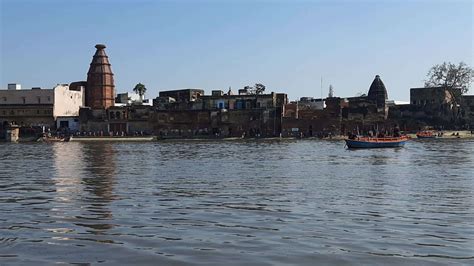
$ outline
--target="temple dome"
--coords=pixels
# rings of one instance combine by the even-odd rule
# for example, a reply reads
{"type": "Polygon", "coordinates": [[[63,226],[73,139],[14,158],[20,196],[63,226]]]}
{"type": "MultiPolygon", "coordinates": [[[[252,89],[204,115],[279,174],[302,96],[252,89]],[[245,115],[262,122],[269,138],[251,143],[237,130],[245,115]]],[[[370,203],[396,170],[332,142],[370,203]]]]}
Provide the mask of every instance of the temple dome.
{"type": "Polygon", "coordinates": [[[376,102],[378,108],[379,107],[384,107],[385,103],[388,98],[388,94],[386,88],[379,75],[376,75],[369,89],[368,96],[369,100],[376,102]]]}

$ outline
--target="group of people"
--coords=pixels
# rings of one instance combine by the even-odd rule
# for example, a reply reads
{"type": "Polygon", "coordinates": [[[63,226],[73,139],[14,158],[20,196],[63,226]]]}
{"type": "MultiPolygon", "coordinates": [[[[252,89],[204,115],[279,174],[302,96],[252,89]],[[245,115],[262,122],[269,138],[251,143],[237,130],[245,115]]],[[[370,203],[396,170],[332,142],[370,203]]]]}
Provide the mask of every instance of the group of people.
{"type": "MultiPolygon", "coordinates": [[[[381,138],[390,136],[391,137],[399,137],[401,136],[401,132],[399,127],[397,125],[393,127],[392,134],[385,130],[378,130],[372,129],[367,131],[366,134],[369,137],[374,137],[381,138]]],[[[348,132],[348,135],[349,139],[356,139],[358,136],[358,130],[353,130],[352,132],[348,132]]]]}

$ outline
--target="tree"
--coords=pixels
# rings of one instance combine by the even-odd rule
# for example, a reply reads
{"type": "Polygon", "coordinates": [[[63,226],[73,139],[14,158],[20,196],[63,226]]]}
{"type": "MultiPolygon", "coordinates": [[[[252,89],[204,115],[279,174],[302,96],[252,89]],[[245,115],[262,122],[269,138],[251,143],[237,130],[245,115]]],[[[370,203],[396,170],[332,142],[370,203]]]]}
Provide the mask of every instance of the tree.
{"type": "Polygon", "coordinates": [[[429,71],[427,75],[427,79],[425,82],[425,87],[431,87],[435,86],[444,88],[449,92],[451,100],[453,104],[451,109],[453,114],[454,121],[458,121],[458,119],[463,107],[461,103],[462,95],[468,92],[471,83],[474,77],[474,73],[473,69],[463,62],[461,62],[457,65],[450,62],[445,62],[441,64],[433,66],[429,71]]]}
{"type": "Polygon", "coordinates": [[[428,78],[425,82],[425,87],[443,87],[449,90],[455,101],[462,94],[467,93],[474,76],[474,72],[473,69],[463,62],[461,62],[457,65],[450,62],[445,62],[438,65],[433,66],[428,72],[427,77],[428,78]]]}
{"type": "Polygon", "coordinates": [[[265,91],[266,87],[262,84],[258,83],[256,83],[254,89],[255,87],[255,94],[261,94],[265,91]]]}
{"type": "Polygon", "coordinates": [[[146,88],[144,84],[140,83],[139,83],[134,87],[133,91],[139,95],[140,96],[140,100],[141,102],[143,101],[143,97],[145,94],[147,89],[146,88]]]}
{"type": "Polygon", "coordinates": [[[330,98],[334,97],[334,91],[333,86],[331,83],[329,86],[329,90],[328,97],[330,98]]]}
{"type": "Polygon", "coordinates": [[[249,85],[244,87],[244,90],[247,90],[248,93],[252,95],[256,95],[263,94],[266,88],[265,85],[264,85],[260,83],[256,83],[254,87],[250,86],[249,85]]]}

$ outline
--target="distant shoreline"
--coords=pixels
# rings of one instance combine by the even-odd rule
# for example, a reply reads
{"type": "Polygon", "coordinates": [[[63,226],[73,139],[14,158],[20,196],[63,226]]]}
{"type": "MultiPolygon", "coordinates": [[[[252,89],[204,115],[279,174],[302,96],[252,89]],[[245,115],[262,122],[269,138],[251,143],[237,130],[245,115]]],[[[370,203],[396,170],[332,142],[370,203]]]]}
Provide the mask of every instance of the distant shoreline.
{"type": "MultiPolygon", "coordinates": [[[[157,136],[71,136],[70,142],[154,142],[177,141],[234,141],[277,140],[321,140],[338,141],[347,138],[343,135],[333,135],[335,136],[322,138],[316,137],[258,137],[253,138],[251,137],[246,138],[234,137],[215,138],[211,137],[182,138],[176,137],[171,137],[161,138],[157,136]]],[[[474,134],[467,130],[457,131],[453,130],[439,132],[443,132],[443,136],[436,137],[436,139],[474,139],[474,134]]],[[[39,142],[35,139],[31,138],[21,138],[18,142],[24,143],[39,142]]],[[[417,139],[416,133],[407,133],[406,135],[413,139],[417,139]]],[[[66,141],[44,140],[44,142],[69,142],[66,141]]],[[[0,142],[7,142],[0,138],[0,142]]]]}

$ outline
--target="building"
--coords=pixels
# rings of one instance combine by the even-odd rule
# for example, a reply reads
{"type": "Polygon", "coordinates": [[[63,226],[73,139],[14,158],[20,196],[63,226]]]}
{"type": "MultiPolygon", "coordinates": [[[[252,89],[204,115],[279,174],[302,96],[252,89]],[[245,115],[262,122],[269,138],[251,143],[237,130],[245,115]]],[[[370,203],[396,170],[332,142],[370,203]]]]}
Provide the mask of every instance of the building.
{"type": "MultiPolygon", "coordinates": [[[[151,129],[149,120],[152,107],[149,100],[141,102],[138,95],[131,93],[123,93],[115,96],[114,74],[111,69],[111,65],[105,51],[105,45],[101,44],[95,45],[96,51],[94,55],[87,74],[86,89],[86,107],[80,109],[79,122],[80,120],[80,131],[86,132],[90,134],[106,136],[109,135],[118,135],[133,134],[137,132],[143,133],[144,132],[151,133],[151,129]]],[[[84,85],[83,81],[73,83],[75,86],[84,85]]]]}
{"type": "Polygon", "coordinates": [[[108,57],[105,52],[106,45],[101,44],[95,45],[96,51],[93,57],[87,76],[86,99],[86,105],[92,109],[106,109],[114,105],[115,101],[115,94],[114,75],[112,72],[108,57]]]}
{"type": "Polygon", "coordinates": [[[168,97],[173,98],[176,102],[181,103],[187,103],[195,101],[201,96],[205,94],[203,89],[178,89],[180,90],[175,90],[163,91],[159,92],[159,97],[168,97]]]}
{"type": "Polygon", "coordinates": [[[6,123],[29,127],[36,127],[59,128],[63,127],[72,130],[78,130],[78,122],[79,110],[84,104],[84,87],[78,87],[72,88],[65,84],[56,85],[53,89],[44,89],[37,87],[30,89],[21,89],[21,85],[17,84],[9,84],[9,89],[5,90],[0,90],[0,124],[6,123]]]}
{"type": "MultiPolygon", "coordinates": [[[[443,107],[447,108],[451,108],[451,105],[455,103],[452,95],[448,89],[444,87],[424,87],[422,88],[410,88],[410,103],[415,106],[429,109],[443,107]]],[[[458,93],[460,94],[460,89],[458,93]]]]}
{"type": "Polygon", "coordinates": [[[297,102],[299,110],[323,110],[326,106],[325,100],[323,99],[316,99],[312,97],[301,97],[299,101],[297,102]]]}
{"type": "Polygon", "coordinates": [[[461,104],[462,108],[461,111],[463,120],[464,118],[465,120],[465,124],[468,125],[469,129],[473,130],[474,128],[474,95],[463,95],[462,98],[461,104]]]}
{"type": "Polygon", "coordinates": [[[256,136],[277,136],[281,131],[281,119],[284,106],[287,101],[287,95],[281,93],[255,94],[242,93],[238,95],[234,95],[231,91],[225,93],[221,90],[216,90],[212,91],[211,95],[204,95],[203,90],[202,92],[177,90],[173,91],[160,92],[160,96],[154,100],[154,105],[155,109],[154,116],[153,125],[155,133],[162,137],[189,137],[206,136],[229,137],[256,136]]]}
{"type": "Polygon", "coordinates": [[[153,106],[152,102],[148,99],[144,99],[142,100],[139,94],[135,93],[126,92],[124,93],[119,93],[115,98],[115,102],[114,106],[121,106],[140,105],[146,105],[153,106]]]}
{"type": "Polygon", "coordinates": [[[390,107],[390,112],[389,119],[396,121],[403,128],[409,130],[418,130],[426,127],[430,127],[442,129],[455,127],[465,123],[468,117],[462,117],[462,110],[460,107],[463,98],[455,99],[453,95],[461,95],[461,89],[455,89],[453,94],[444,87],[425,87],[421,88],[410,88],[410,104],[395,105],[390,107]]]}
{"type": "Polygon", "coordinates": [[[329,97],[325,99],[315,99],[311,97],[303,97],[297,102],[293,102],[286,105],[283,120],[283,136],[325,136],[344,133],[349,130],[359,127],[370,127],[376,124],[383,124],[387,123],[389,107],[387,90],[379,75],[376,75],[369,88],[368,95],[364,96],[344,98],[334,97],[329,97]]]}

